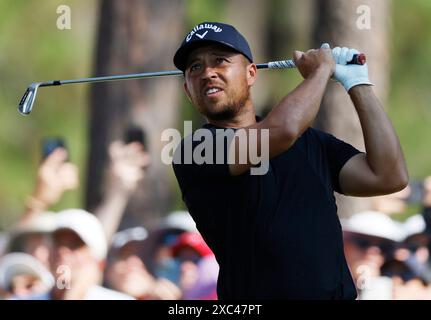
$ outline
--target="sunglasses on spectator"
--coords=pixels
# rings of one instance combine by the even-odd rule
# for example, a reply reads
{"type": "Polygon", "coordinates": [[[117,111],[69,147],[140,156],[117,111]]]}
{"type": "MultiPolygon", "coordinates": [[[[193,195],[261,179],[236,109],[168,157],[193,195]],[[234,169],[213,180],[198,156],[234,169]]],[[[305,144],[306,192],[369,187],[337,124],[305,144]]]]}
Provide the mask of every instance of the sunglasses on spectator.
{"type": "Polygon", "coordinates": [[[380,249],[381,251],[386,252],[390,252],[394,250],[396,245],[390,242],[382,241],[367,238],[355,237],[357,238],[353,237],[348,240],[352,242],[361,249],[365,250],[371,247],[376,247],[380,249]]]}

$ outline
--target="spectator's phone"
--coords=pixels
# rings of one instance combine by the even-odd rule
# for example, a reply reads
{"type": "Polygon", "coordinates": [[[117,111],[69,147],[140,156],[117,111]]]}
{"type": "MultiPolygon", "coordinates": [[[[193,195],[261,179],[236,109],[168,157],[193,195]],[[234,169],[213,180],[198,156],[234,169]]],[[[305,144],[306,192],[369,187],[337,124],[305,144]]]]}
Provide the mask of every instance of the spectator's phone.
{"type": "Polygon", "coordinates": [[[42,160],[43,160],[49,156],[55,149],[59,148],[63,148],[67,150],[67,148],[65,142],[62,138],[44,138],[42,144],[42,160]]]}
{"type": "Polygon", "coordinates": [[[126,144],[133,142],[140,142],[146,149],[146,135],[142,128],[138,127],[129,127],[126,131],[125,135],[124,140],[126,144]]]}

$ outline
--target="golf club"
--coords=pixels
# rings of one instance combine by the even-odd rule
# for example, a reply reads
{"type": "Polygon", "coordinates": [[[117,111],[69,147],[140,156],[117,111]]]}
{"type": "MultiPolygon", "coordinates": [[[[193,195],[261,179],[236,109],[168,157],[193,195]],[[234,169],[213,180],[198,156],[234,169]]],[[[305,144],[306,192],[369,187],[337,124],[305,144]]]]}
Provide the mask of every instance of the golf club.
{"type": "MultiPolygon", "coordinates": [[[[55,80],[43,82],[37,82],[30,84],[30,85],[19,102],[18,110],[20,114],[27,115],[31,113],[35,100],[38,88],[40,87],[55,86],[78,83],[84,83],[103,82],[121,80],[146,78],[168,76],[178,76],[183,74],[183,71],[178,70],[154,72],[120,75],[86,78],[67,80],[55,80]]],[[[282,61],[277,61],[260,64],[257,64],[257,69],[275,69],[296,68],[295,64],[293,60],[280,60],[282,61]]],[[[352,60],[347,64],[354,64],[363,65],[367,61],[364,53],[354,55],[352,60]]]]}

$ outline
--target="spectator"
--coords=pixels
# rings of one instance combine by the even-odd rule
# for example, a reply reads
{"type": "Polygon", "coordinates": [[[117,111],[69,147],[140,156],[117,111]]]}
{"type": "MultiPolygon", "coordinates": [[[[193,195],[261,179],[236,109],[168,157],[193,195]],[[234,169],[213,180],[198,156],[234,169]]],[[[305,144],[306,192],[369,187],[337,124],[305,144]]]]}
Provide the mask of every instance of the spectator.
{"type": "Polygon", "coordinates": [[[178,238],[172,249],[174,258],[178,260],[179,276],[178,283],[183,292],[183,299],[212,299],[216,298],[217,279],[218,273],[218,267],[214,255],[201,236],[199,232],[183,232],[178,238]]]}
{"type": "Polygon", "coordinates": [[[171,281],[177,284],[179,275],[178,270],[178,264],[173,257],[172,252],[172,247],[175,243],[178,236],[185,232],[197,232],[195,223],[187,211],[174,211],[162,219],[159,224],[150,234],[148,240],[148,245],[143,254],[144,260],[149,262],[151,271],[157,278],[162,277],[171,281]]]}
{"type": "Polygon", "coordinates": [[[390,278],[382,277],[380,269],[385,262],[387,258],[391,258],[400,241],[404,238],[404,233],[400,223],[395,222],[385,214],[378,212],[369,211],[359,213],[346,220],[342,220],[345,253],[347,262],[351,270],[356,285],[359,292],[359,299],[363,300],[374,299],[392,299],[392,282],[390,278]]]}
{"type": "Polygon", "coordinates": [[[18,224],[24,223],[28,220],[47,210],[52,205],[58,202],[64,192],[68,190],[73,190],[77,188],[79,184],[78,169],[75,165],[67,161],[68,155],[67,150],[60,148],[56,148],[42,163],[39,167],[37,173],[36,184],[32,195],[28,197],[24,213],[20,218],[18,224]]]}
{"type": "Polygon", "coordinates": [[[402,261],[392,259],[385,262],[381,269],[382,275],[392,279],[393,293],[393,299],[398,300],[429,300],[431,297],[428,288],[428,281],[418,274],[417,275],[417,270],[412,269],[410,265],[402,261]]]}
{"type": "Polygon", "coordinates": [[[6,248],[7,252],[23,252],[32,255],[42,263],[45,267],[49,268],[50,240],[49,234],[55,229],[55,214],[52,212],[44,212],[22,221],[13,227],[11,231],[8,234],[8,242],[6,248]]]}
{"type": "Polygon", "coordinates": [[[4,293],[5,298],[13,298],[23,299],[29,296],[34,295],[41,294],[51,289],[54,284],[54,278],[46,267],[32,256],[24,253],[10,253],[0,258],[0,288],[4,293]]]}
{"type": "Polygon", "coordinates": [[[106,237],[102,226],[95,216],[83,210],[77,209],[71,209],[58,212],[56,220],[56,230],[52,233],[53,243],[53,252],[51,256],[51,270],[54,275],[58,275],[55,286],[52,291],[40,296],[35,296],[31,299],[50,299],[61,300],[65,299],[82,300],[114,300],[131,299],[130,296],[111,290],[101,287],[99,284],[102,280],[103,269],[107,251],[107,246],[106,237]]]}
{"type": "Polygon", "coordinates": [[[426,272],[427,264],[429,257],[429,251],[428,247],[430,242],[429,236],[425,233],[426,227],[425,221],[422,215],[418,214],[408,218],[403,224],[405,235],[402,248],[407,250],[407,254],[403,256],[403,255],[398,253],[397,258],[400,260],[404,261],[418,274],[423,274],[426,272]]]}
{"type": "Polygon", "coordinates": [[[214,255],[209,255],[211,256],[203,257],[198,263],[198,272],[196,282],[189,289],[184,291],[183,299],[188,300],[217,300],[217,282],[219,270],[219,266],[214,255]]]}
{"type": "MultiPolygon", "coordinates": [[[[109,149],[110,163],[108,167],[105,184],[105,196],[101,203],[94,211],[95,215],[98,217],[104,228],[109,243],[112,236],[117,230],[130,196],[144,177],[145,170],[150,162],[149,156],[145,151],[142,144],[138,142],[133,142],[126,144],[120,141],[115,141],[110,144],[109,149]]],[[[67,160],[68,156],[68,152],[63,148],[56,148],[42,163],[38,169],[36,185],[32,195],[28,197],[24,213],[18,221],[18,225],[24,224],[48,209],[51,206],[58,202],[65,191],[76,189],[79,183],[78,174],[78,168],[67,160]]]]}
{"type": "Polygon", "coordinates": [[[112,288],[132,296],[141,300],[178,300],[181,296],[181,292],[179,288],[169,281],[164,279],[156,279],[148,270],[140,256],[143,246],[145,246],[145,240],[147,237],[147,231],[140,226],[135,228],[127,229],[119,232],[113,237],[111,259],[112,260],[108,267],[107,274],[107,279],[109,284],[112,288]]]}
{"type": "Polygon", "coordinates": [[[141,181],[145,178],[145,171],[150,163],[150,157],[140,142],[135,141],[127,144],[118,140],[112,142],[109,146],[109,153],[110,163],[108,167],[106,176],[104,198],[98,207],[94,211],[95,215],[98,217],[104,228],[109,243],[119,226],[130,197],[136,189],[141,181]]]}
{"type": "Polygon", "coordinates": [[[54,214],[47,211],[51,206],[58,202],[65,191],[77,189],[79,182],[78,168],[68,160],[68,152],[65,148],[58,147],[43,160],[37,171],[35,187],[31,195],[27,199],[24,212],[19,218],[9,234],[9,239],[7,249],[10,252],[15,251],[24,252],[33,255],[49,269],[49,238],[46,236],[54,229],[54,214]]]}

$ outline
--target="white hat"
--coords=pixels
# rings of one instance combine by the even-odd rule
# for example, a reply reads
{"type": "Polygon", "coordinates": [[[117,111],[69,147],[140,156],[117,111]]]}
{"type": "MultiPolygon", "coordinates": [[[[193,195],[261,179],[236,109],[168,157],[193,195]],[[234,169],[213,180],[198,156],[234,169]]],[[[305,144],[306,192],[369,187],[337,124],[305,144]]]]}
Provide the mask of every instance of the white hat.
{"type": "Polygon", "coordinates": [[[426,224],[424,219],[422,215],[421,214],[417,214],[408,218],[403,224],[405,235],[406,238],[413,235],[422,233],[424,232],[426,228],[426,224]]]}
{"type": "Polygon", "coordinates": [[[56,214],[53,212],[43,212],[28,220],[17,224],[8,232],[8,236],[7,243],[5,246],[5,251],[7,252],[16,251],[21,251],[16,248],[18,239],[24,236],[31,234],[47,234],[55,230],[55,226],[56,214]]]}
{"type": "Polygon", "coordinates": [[[28,254],[22,253],[10,253],[0,258],[0,287],[4,290],[9,290],[12,281],[15,276],[22,275],[32,275],[40,279],[45,286],[46,286],[47,290],[51,289],[55,282],[54,278],[48,270],[42,263],[32,256],[28,254]]]}
{"type": "Polygon", "coordinates": [[[151,264],[153,260],[153,255],[162,242],[165,235],[171,233],[193,232],[197,232],[196,224],[190,215],[187,211],[174,211],[169,214],[161,219],[160,221],[155,227],[151,229],[147,240],[145,246],[143,246],[141,254],[143,259],[146,263],[151,264]]]}
{"type": "Polygon", "coordinates": [[[348,219],[341,219],[341,223],[344,231],[357,233],[369,236],[373,236],[382,238],[387,239],[398,242],[403,240],[405,235],[404,230],[401,223],[395,221],[385,214],[380,212],[374,211],[364,211],[354,215],[348,219]]]}
{"type": "Polygon", "coordinates": [[[148,234],[147,230],[143,227],[133,227],[135,228],[131,228],[120,231],[115,234],[114,234],[111,246],[115,249],[118,249],[122,247],[128,243],[132,241],[141,241],[145,240],[148,236],[148,234]]]}
{"type": "Polygon", "coordinates": [[[174,211],[167,216],[162,219],[160,223],[158,228],[159,230],[174,229],[179,229],[184,231],[195,232],[197,231],[196,225],[194,221],[190,215],[187,211],[174,211]]]}
{"type": "Polygon", "coordinates": [[[56,230],[64,229],[73,230],[90,249],[97,260],[103,260],[106,258],[107,250],[107,241],[105,232],[102,225],[96,216],[82,209],[67,209],[57,213],[56,224],[56,230]]]}

